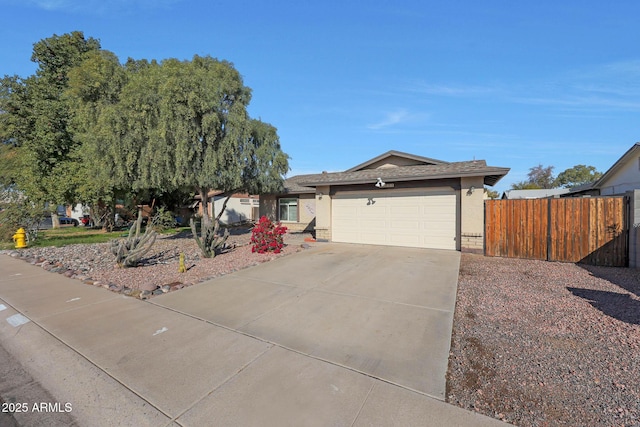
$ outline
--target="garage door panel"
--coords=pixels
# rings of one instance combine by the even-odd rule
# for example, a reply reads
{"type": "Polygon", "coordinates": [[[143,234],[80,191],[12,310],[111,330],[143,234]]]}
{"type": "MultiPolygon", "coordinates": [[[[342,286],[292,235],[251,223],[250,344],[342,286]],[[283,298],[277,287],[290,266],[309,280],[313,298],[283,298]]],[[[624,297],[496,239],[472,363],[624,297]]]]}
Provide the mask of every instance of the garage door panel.
{"type": "Polygon", "coordinates": [[[332,240],[339,242],[450,249],[456,249],[456,229],[457,219],[456,196],[453,190],[425,191],[410,193],[383,193],[361,194],[357,195],[337,194],[332,201],[332,240]]]}
{"type": "Polygon", "coordinates": [[[369,242],[366,244],[371,244],[384,245],[388,244],[388,243],[385,238],[386,237],[384,233],[378,233],[364,232],[359,235],[361,241],[369,242]]]}
{"type": "Polygon", "coordinates": [[[395,233],[390,235],[389,236],[389,240],[388,244],[392,245],[401,246],[420,246],[424,243],[420,237],[414,234],[408,233],[395,233]]]}
{"type": "Polygon", "coordinates": [[[339,213],[339,217],[353,217],[357,214],[358,208],[357,210],[357,206],[349,206],[347,205],[342,207],[339,213]]]}
{"type": "Polygon", "coordinates": [[[395,220],[391,220],[388,224],[391,229],[400,231],[405,230],[413,231],[423,229],[421,221],[416,220],[406,221],[395,220]]]}
{"type": "Polygon", "coordinates": [[[386,223],[384,220],[376,219],[360,219],[362,220],[358,221],[359,228],[367,230],[376,230],[383,231],[386,227],[386,223]]]}
{"type": "Polygon", "coordinates": [[[409,216],[411,217],[415,216],[419,216],[423,210],[418,206],[389,206],[390,214],[396,216],[396,215],[409,216]]]}

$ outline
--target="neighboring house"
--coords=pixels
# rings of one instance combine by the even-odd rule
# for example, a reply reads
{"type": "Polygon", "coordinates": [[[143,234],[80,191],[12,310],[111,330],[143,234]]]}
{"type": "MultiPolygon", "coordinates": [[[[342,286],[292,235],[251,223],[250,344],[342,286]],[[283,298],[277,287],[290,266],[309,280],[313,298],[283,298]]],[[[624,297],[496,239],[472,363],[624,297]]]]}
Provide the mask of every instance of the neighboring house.
{"type": "MultiPolygon", "coordinates": [[[[244,194],[237,193],[232,195],[227,204],[224,212],[220,219],[223,224],[233,224],[243,222],[249,220],[257,220],[259,208],[259,197],[254,195],[244,194]]],[[[208,208],[210,217],[215,218],[220,212],[226,198],[220,191],[213,191],[208,194],[209,200],[208,208]]],[[[198,205],[198,212],[202,214],[202,206],[199,202],[199,196],[196,196],[197,202],[192,206],[198,205]]]]}
{"type": "Polygon", "coordinates": [[[579,186],[572,189],[569,195],[575,197],[589,195],[599,195],[604,196],[623,195],[630,191],[636,190],[640,189],[640,143],[636,143],[625,153],[603,174],[601,178],[592,183],[579,186]]]}
{"type": "Polygon", "coordinates": [[[552,189],[536,189],[514,190],[508,190],[503,193],[502,199],[536,199],[558,197],[561,195],[569,193],[571,191],[567,188],[556,188],[552,189]]]}
{"type": "Polygon", "coordinates": [[[317,239],[352,243],[448,249],[479,252],[483,251],[484,217],[484,185],[492,186],[508,173],[508,168],[486,166],[485,160],[478,160],[452,163],[396,151],[390,151],[343,172],[293,176],[285,181],[285,191],[279,194],[262,195],[260,199],[260,214],[281,222],[292,231],[314,231],[317,239]]]}
{"type": "Polygon", "coordinates": [[[57,210],[60,215],[70,217],[78,220],[79,222],[85,214],[89,214],[90,210],[88,206],[81,204],[77,204],[74,206],[69,205],[63,206],[58,206],[57,210]]]}

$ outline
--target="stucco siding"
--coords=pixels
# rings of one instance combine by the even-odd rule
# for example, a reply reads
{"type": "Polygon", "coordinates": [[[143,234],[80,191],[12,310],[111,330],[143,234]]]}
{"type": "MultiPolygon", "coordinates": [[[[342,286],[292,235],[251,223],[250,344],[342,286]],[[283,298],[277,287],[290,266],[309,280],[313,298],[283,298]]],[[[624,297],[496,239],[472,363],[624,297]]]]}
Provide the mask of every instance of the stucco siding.
{"type": "Polygon", "coordinates": [[[261,195],[259,205],[259,213],[260,217],[265,216],[272,221],[277,221],[277,200],[275,195],[261,195]]]}
{"type": "MultiPolygon", "coordinates": [[[[259,206],[257,198],[245,197],[247,198],[230,197],[227,203],[224,211],[220,219],[223,224],[232,224],[242,222],[248,220],[257,220],[253,208],[259,206]]],[[[226,197],[213,197],[210,204],[213,211],[213,216],[216,217],[220,212],[223,206],[226,197]]]]}
{"type": "Polygon", "coordinates": [[[482,177],[473,177],[469,178],[461,178],[460,203],[461,232],[459,249],[464,252],[482,252],[484,248],[484,185],[482,177]]]}
{"type": "Polygon", "coordinates": [[[640,189],[640,157],[629,159],[625,165],[608,179],[600,184],[600,195],[620,195],[636,189],[640,189]]]}

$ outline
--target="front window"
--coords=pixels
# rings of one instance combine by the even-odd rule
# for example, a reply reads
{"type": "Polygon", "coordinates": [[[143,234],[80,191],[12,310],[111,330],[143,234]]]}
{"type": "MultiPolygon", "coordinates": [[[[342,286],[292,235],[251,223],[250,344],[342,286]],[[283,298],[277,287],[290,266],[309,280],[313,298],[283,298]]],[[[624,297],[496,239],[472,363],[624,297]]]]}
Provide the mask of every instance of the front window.
{"type": "Polygon", "coordinates": [[[298,222],[298,198],[283,198],[279,200],[279,220],[289,222],[298,222]]]}

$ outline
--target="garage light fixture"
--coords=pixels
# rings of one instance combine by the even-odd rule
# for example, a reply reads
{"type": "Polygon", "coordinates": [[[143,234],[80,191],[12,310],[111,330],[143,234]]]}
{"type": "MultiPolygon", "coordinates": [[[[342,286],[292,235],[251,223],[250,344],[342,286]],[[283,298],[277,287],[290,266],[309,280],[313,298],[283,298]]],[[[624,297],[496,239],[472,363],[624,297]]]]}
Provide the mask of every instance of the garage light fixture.
{"type": "Polygon", "coordinates": [[[380,177],[379,176],[375,185],[377,188],[381,188],[385,186],[385,181],[384,183],[380,177]]]}

